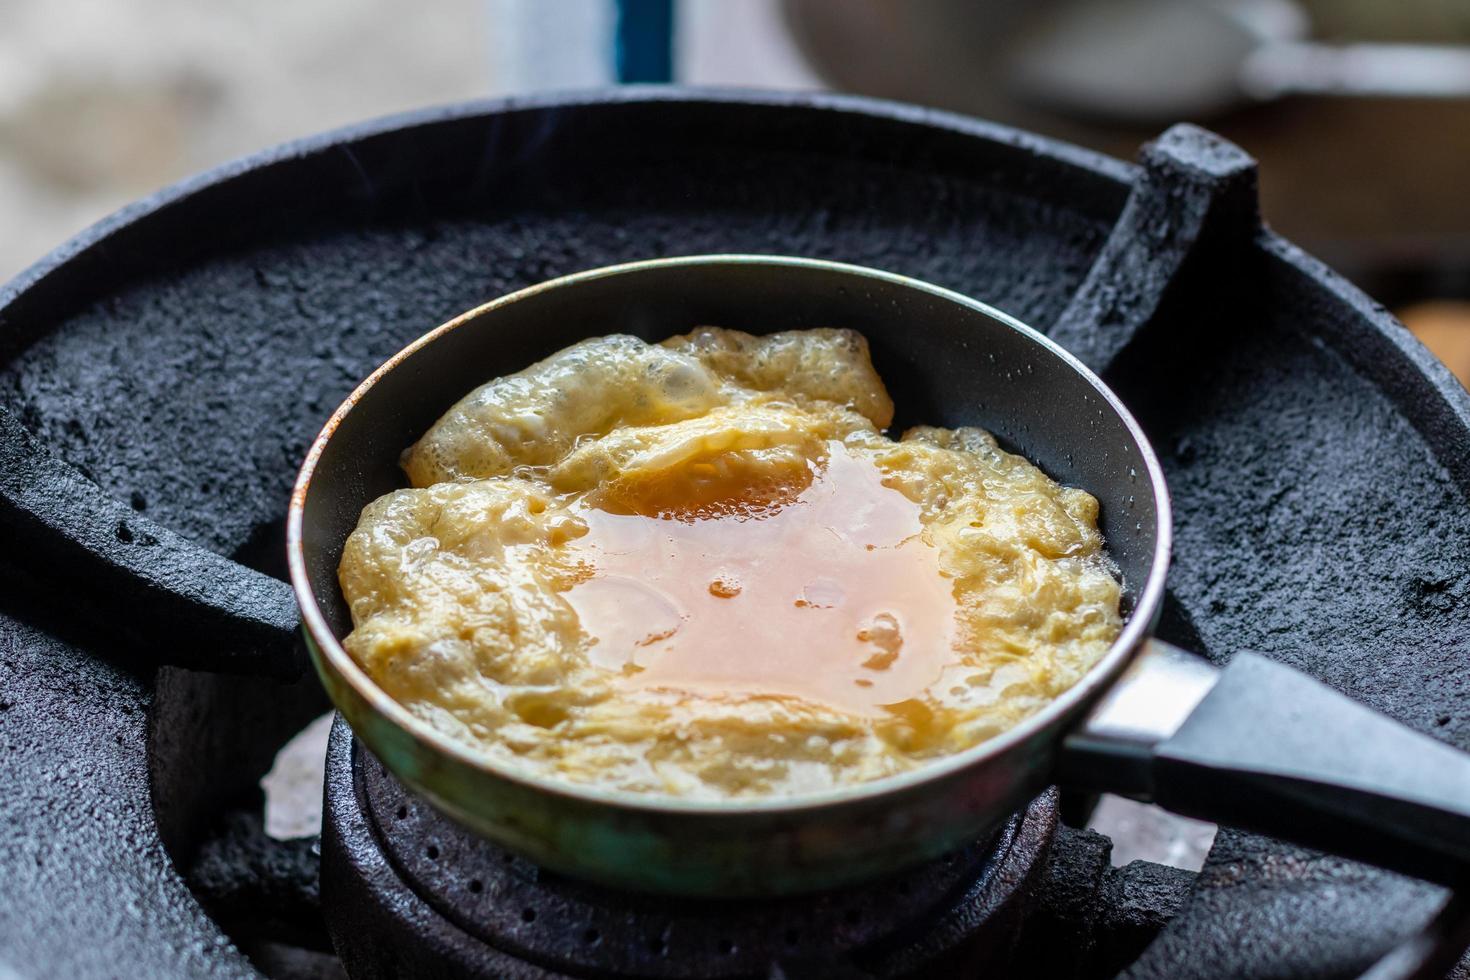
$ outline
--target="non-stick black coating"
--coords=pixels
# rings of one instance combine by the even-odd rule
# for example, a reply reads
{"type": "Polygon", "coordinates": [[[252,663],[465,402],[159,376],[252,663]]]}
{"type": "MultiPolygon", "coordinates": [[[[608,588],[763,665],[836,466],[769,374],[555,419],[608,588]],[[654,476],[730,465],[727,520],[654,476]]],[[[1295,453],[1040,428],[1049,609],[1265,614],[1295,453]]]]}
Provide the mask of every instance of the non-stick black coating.
{"type": "Polygon", "coordinates": [[[1101,503],[1100,527],[1129,591],[1142,588],[1155,550],[1157,505],[1141,447],[1098,388],[1076,366],[1033,337],[980,310],[914,284],[824,265],[765,263],[746,260],[654,265],[555,285],[456,326],[406,357],[367,391],[328,441],[312,478],[304,509],[303,546],[312,590],[339,639],[352,627],[336,581],[342,547],[367,502],[407,483],[398,462],[401,453],[460,397],[491,378],[516,371],[583,338],[622,332],[657,341],[702,324],[759,332],[840,326],[862,332],[898,409],[893,432],[915,424],[983,426],[1061,483],[1089,490],[1101,503]]]}

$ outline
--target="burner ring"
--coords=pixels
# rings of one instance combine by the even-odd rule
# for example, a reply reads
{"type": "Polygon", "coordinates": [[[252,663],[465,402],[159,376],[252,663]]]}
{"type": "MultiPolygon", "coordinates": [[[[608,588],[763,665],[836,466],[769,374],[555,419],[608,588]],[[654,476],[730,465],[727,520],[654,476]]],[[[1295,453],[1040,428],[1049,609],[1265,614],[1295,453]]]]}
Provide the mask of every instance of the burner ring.
{"type": "Polygon", "coordinates": [[[1009,952],[1025,897],[1057,827],[1055,793],[1046,793],[984,841],[894,878],[832,892],[756,901],[707,901],[623,893],[553,875],[474,835],[405,790],[354,738],[339,717],[328,756],[328,827],[324,841],[324,888],[331,891],[343,872],[375,881],[343,883],[327,907],[334,915],[339,901],[359,907],[333,926],[334,941],[351,968],[360,935],[377,929],[375,916],[392,917],[388,931],[400,932],[405,920],[418,924],[431,909],[436,942],[397,944],[398,966],[412,950],[454,969],[507,957],[534,970],[526,976],[581,975],[659,977],[766,977],[777,963],[791,976],[847,971],[856,976],[908,976],[944,957],[1003,957],[1009,952]],[[443,935],[453,935],[451,959],[446,962],[443,935]]]}

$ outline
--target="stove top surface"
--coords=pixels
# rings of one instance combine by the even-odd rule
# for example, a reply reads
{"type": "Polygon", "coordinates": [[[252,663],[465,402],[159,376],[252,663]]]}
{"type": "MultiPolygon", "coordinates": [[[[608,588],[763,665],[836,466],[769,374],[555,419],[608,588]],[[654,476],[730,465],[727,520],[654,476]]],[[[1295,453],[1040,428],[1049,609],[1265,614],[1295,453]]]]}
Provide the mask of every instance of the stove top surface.
{"type": "MultiPolygon", "coordinates": [[[[1177,541],[1167,631],[1221,661],[1240,648],[1264,650],[1436,737],[1470,748],[1470,575],[1470,400],[1380,308],[1253,221],[1249,162],[1190,130],[1173,131],[1134,168],[997,127],[899,107],[826,97],[674,97],[636,92],[558,102],[445,109],[306,141],[187,183],[102,224],[0,292],[0,518],[18,546],[6,549],[0,605],[0,869],[0,975],[246,976],[278,962],[241,922],[265,929],[264,903],[316,915],[313,851],[254,851],[226,885],[199,871],[235,813],[259,808],[257,781],[278,745],[323,707],[312,679],[289,681],[290,596],[281,578],[280,523],[293,473],[315,428],[363,374],[430,326],[502,292],[565,272],[656,255],[718,251],[778,252],[837,258],[918,276],[981,298],[1058,337],[1103,369],[1160,448],[1175,501],[1177,541]],[[243,606],[256,618],[240,637],[210,631],[243,606]],[[69,547],[45,547],[47,528],[69,535],[69,547]]],[[[1110,879],[1096,839],[1062,827],[1043,869],[1015,955],[1089,976],[1129,961],[1135,977],[1353,975],[1419,931],[1445,899],[1437,888],[1244,833],[1222,830],[1201,875],[1189,882],[1143,868],[1110,879]],[[1116,945],[1132,921],[1137,948],[1116,945]]]]}

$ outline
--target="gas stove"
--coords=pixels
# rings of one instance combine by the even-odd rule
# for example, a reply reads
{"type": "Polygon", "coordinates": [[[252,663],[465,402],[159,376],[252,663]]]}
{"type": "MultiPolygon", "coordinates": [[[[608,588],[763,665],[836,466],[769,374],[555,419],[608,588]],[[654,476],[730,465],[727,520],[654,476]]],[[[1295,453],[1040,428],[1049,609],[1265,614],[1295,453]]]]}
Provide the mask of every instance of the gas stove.
{"type": "Polygon", "coordinates": [[[896,879],[836,892],[766,901],[699,901],[624,894],[557,878],[463,830],[411,795],[358,745],[339,719],[329,745],[326,810],[322,841],[324,912],[351,976],[423,975],[552,978],[585,976],[652,977],[768,977],[777,968],[787,975],[916,976],[921,968],[961,975],[1003,966],[1057,825],[1055,793],[1038,800],[993,837],[896,879]]]}
{"type": "Polygon", "coordinates": [[[1264,650],[1436,737],[1470,748],[1470,507],[1470,396],[1374,303],[1258,222],[1253,162],[1236,148],[1191,126],[1169,130],[1129,165],[999,126],[856,98],[623,90],[591,96],[447,107],[313,138],[217,170],[127,209],[71,242],[0,291],[0,756],[0,976],[191,976],[805,977],[1058,976],[1442,976],[1469,943],[1466,908],[1440,888],[1224,828],[1199,875],[1141,862],[1112,869],[1107,838],[1074,826],[1089,802],[1045,793],[990,839],[892,881],[774,902],[678,902],[610,892],[554,877],[470,835],[406,793],[338,722],[330,740],[322,837],[279,842],[264,833],[259,779],[282,744],[327,706],[296,642],[294,606],[284,580],[281,521],[293,474],[315,429],[357,380],[419,333],[495,295],[569,271],[657,255],[737,251],[823,256],[915,275],[983,299],[1048,332],[1106,374],[1161,449],[1176,503],[1177,549],[1161,636],[1223,660],[1242,647],[1264,650]]]}

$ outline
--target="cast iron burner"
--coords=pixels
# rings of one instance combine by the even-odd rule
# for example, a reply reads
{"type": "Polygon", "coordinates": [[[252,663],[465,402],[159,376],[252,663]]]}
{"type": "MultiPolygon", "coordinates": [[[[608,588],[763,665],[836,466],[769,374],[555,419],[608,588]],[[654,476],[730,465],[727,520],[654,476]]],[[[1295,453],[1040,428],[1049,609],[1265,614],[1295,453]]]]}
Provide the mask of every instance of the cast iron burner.
{"type": "Polygon", "coordinates": [[[329,746],[322,862],[322,900],[335,947],[352,977],[487,976],[532,980],[574,977],[703,978],[980,976],[1006,965],[1057,823],[1055,793],[1045,794],[988,840],[896,878],[842,891],[764,901],[695,902],[610,891],[550,875],[458,826],[406,791],[351,735],[339,717],[329,746]]]}
{"type": "MultiPolygon", "coordinates": [[[[259,779],[282,743],[326,707],[298,646],[296,609],[282,569],[282,514],[304,448],[335,405],[381,361],[436,324],[502,293],[571,271],[656,256],[718,252],[786,253],[855,262],[925,279],[989,301],[1072,348],[1120,392],[1159,449],[1176,507],[1176,545],[1161,635],[1224,661],[1242,647],[1265,651],[1436,737],[1470,749],[1470,395],[1378,305],[1259,223],[1251,158],[1205,131],[1178,126],[1145,147],[1136,166],[979,121],[857,98],[626,90],[432,110],[301,141],[176,186],[90,229],[0,291],[0,977],[315,978],[388,975],[647,976],[995,976],[1157,979],[1441,976],[1467,945],[1465,908],[1426,884],[1224,827],[1198,876],[1144,862],[1111,869],[1106,838],[1080,829],[1088,801],[1043,798],[988,847],[858,892],[758,906],[676,903],[616,896],[538,875],[409,801],[370,764],[353,771],[348,737],[334,738],[324,838],[276,842],[262,833],[259,779]]],[[[946,406],[910,405],[914,418],[939,420],[946,406]]]]}

